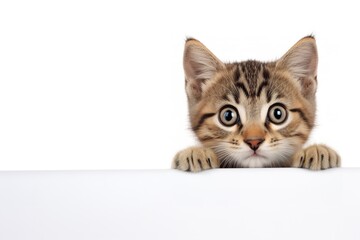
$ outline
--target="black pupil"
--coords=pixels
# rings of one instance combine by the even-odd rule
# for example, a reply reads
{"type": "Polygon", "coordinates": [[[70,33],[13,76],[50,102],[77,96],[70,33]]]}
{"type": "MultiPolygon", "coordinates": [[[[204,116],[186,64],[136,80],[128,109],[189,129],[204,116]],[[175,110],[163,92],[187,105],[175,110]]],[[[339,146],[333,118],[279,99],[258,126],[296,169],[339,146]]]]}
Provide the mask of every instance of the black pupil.
{"type": "Polygon", "coordinates": [[[224,119],[229,122],[233,119],[234,115],[233,111],[229,110],[226,110],[224,114],[224,119]]]}
{"type": "Polygon", "coordinates": [[[274,111],[274,117],[279,120],[280,119],[282,118],[282,111],[278,108],[277,107],[274,111]]]}

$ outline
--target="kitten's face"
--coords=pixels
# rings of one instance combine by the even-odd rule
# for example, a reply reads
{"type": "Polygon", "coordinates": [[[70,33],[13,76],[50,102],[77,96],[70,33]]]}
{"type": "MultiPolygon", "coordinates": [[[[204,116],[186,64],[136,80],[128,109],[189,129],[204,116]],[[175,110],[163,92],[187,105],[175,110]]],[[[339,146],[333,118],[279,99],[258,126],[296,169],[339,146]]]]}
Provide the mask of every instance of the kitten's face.
{"type": "Polygon", "coordinates": [[[184,63],[186,78],[186,87],[189,103],[190,118],[193,130],[202,144],[215,150],[221,162],[222,167],[250,167],[283,166],[290,161],[292,156],[306,141],[313,126],[315,115],[315,102],[317,55],[315,41],[311,36],[301,40],[292,48],[277,62],[263,63],[256,61],[247,61],[238,63],[224,64],[213,55],[206,47],[196,40],[191,39],[187,41],[185,48],[184,63]]]}

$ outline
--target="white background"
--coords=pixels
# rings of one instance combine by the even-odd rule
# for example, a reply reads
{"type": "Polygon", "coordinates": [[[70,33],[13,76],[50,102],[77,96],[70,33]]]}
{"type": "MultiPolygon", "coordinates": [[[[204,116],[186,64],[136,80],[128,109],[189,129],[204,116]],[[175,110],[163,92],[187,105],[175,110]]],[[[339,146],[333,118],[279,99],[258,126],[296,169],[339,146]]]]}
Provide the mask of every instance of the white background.
{"type": "Polygon", "coordinates": [[[326,143],[340,152],[345,167],[360,167],[357,152],[360,133],[358,111],[359,96],[359,67],[360,43],[358,6],[355,1],[240,1],[197,2],[192,1],[0,1],[0,170],[62,169],[146,169],[169,168],[173,155],[179,150],[196,143],[189,129],[182,63],[183,45],[187,35],[199,39],[224,61],[255,59],[267,61],[277,59],[300,38],[312,33],[316,36],[319,50],[318,89],[318,108],[317,127],[309,142],[326,143]]]}

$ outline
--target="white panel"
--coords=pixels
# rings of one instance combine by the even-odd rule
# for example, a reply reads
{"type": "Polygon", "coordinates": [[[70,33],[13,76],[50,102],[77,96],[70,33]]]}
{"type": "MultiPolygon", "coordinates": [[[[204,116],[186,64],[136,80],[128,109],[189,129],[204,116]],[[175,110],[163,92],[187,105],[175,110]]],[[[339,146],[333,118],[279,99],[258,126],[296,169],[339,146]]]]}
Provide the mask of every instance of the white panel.
{"type": "Polygon", "coordinates": [[[194,174],[171,170],[122,171],[6,172],[0,172],[0,239],[13,240],[63,239],[72,240],[85,239],[89,240],[98,239],[141,239],[178,240],[205,239],[211,240],[252,239],[300,240],[307,239],[360,239],[360,169],[336,169],[317,172],[295,169],[221,169],[194,174]]]}

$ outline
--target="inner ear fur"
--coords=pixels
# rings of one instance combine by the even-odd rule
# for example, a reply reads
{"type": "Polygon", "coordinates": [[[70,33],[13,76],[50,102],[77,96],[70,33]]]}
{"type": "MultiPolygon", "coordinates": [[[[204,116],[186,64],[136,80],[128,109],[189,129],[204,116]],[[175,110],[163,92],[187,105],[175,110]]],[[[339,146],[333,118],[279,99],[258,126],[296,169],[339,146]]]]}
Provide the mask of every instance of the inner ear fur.
{"type": "Polygon", "coordinates": [[[194,103],[200,100],[204,91],[205,87],[211,83],[215,76],[218,71],[225,68],[225,65],[208,49],[200,41],[191,38],[186,40],[185,46],[183,62],[184,69],[186,82],[186,90],[188,98],[190,103],[194,103]]]}
{"type": "Polygon", "coordinates": [[[317,76],[318,56],[316,42],[314,36],[307,36],[298,41],[295,45],[288,50],[283,57],[280,58],[277,62],[277,67],[279,67],[287,70],[296,81],[300,85],[302,93],[305,97],[309,97],[315,94],[316,90],[317,82],[317,76]]]}

